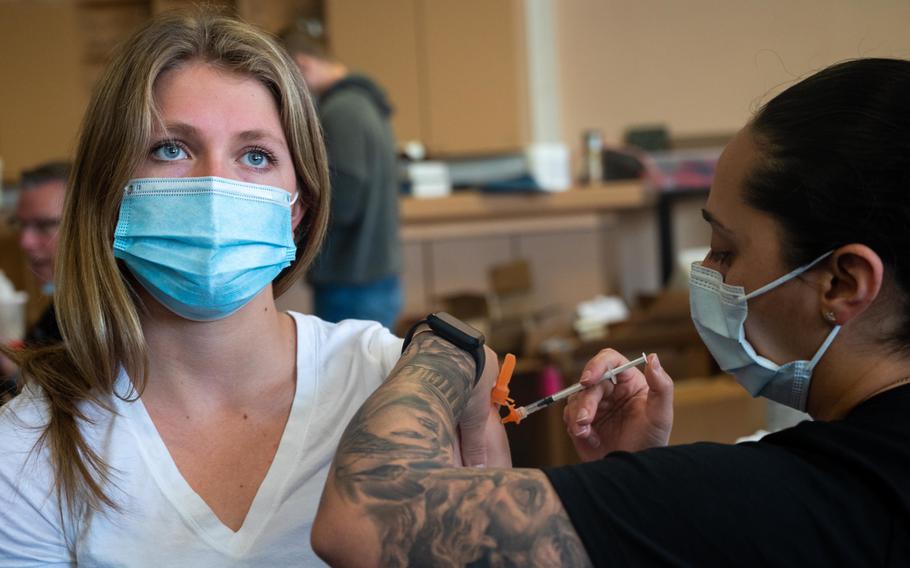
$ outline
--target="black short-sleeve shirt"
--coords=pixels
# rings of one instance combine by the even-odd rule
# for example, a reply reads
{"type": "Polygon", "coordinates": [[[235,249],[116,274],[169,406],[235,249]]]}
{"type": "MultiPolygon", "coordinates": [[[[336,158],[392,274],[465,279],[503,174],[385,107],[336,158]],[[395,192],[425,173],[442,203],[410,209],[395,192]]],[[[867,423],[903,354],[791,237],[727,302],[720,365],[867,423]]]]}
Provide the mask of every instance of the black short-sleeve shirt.
{"type": "Polygon", "coordinates": [[[636,453],[616,452],[597,462],[544,470],[596,566],[910,566],[910,385],[884,392],[861,404],[842,420],[806,422],[754,442],[731,445],[703,443],[654,449],[636,453]]]}

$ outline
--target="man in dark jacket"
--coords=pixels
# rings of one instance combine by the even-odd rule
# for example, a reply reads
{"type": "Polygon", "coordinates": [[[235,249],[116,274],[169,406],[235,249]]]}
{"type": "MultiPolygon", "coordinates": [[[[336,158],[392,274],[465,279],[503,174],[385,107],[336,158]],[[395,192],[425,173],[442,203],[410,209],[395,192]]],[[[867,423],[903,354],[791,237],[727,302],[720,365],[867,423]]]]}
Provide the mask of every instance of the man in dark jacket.
{"type": "Polygon", "coordinates": [[[392,110],[383,90],[366,76],[350,73],[344,64],[328,55],[320,38],[304,29],[294,28],[281,35],[285,45],[296,62],[308,87],[317,97],[318,113],[324,134],[332,183],[331,215],[325,245],[307,277],[313,288],[314,310],[318,317],[333,322],[349,318],[375,320],[392,329],[401,308],[402,300],[400,277],[402,263],[399,231],[396,145],[390,122],[392,110]]]}

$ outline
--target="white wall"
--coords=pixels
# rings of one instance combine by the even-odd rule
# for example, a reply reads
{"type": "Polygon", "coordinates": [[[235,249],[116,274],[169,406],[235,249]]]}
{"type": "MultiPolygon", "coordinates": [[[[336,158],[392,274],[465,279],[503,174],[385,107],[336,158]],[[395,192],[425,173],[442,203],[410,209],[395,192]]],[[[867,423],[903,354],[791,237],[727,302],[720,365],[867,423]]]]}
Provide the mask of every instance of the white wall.
{"type": "Polygon", "coordinates": [[[831,63],[850,58],[874,56],[910,57],[910,2],[895,0],[556,0],[555,5],[564,138],[574,149],[580,145],[581,132],[587,128],[601,128],[609,142],[617,142],[628,125],[664,123],[677,135],[735,131],[746,122],[753,110],[776,88],[831,63]]]}

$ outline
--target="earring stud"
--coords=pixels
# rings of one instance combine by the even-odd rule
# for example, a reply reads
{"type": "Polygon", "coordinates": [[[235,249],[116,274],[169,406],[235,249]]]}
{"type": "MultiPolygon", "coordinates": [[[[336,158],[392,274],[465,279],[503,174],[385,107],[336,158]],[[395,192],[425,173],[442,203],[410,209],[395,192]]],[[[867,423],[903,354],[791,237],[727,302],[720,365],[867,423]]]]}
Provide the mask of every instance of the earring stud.
{"type": "Polygon", "coordinates": [[[828,311],[823,313],[823,318],[829,323],[833,324],[837,322],[837,318],[834,312],[832,311],[828,311]]]}

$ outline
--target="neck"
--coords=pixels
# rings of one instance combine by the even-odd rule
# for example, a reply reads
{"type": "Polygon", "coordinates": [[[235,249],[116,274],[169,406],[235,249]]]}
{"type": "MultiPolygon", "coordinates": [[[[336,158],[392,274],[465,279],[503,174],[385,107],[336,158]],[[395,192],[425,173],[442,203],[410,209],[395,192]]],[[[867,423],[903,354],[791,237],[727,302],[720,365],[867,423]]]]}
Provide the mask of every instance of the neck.
{"type": "Polygon", "coordinates": [[[329,90],[348,75],[348,68],[343,64],[335,62],[336,63],[331,63],[326,72],[327,80],[322,88],[317,92],[320,96],[329,90]]]}
{"type": "Polygon", "coordinates": [[[863,402],[876,395],[901,385],[910,382],[910,358],[882,349],[880,345],[870,346],[869,342],[860,342],[848,332],[849,327],[845,327],[814,370],[809,394],[808,411],[813,418],[821,420],[833,420],[842,418],[863,402]]]}
{"type": "Polygon", "coordinates": [[[230,404],[258,399],[269,389],[287,387],[286,382],[295,380],[296,333],[291,317],[277,312],[270,285],[241,309],[224,319],[207,322],[196,322],[180,318],[146,295],[144,299],[148,310],[142,317],[143,330],[149,349],[149,373],[143,397],[147,399],[166,398],[170,404],[184,404],[198,407],[201,400],[214,404],[230,404]]]}

